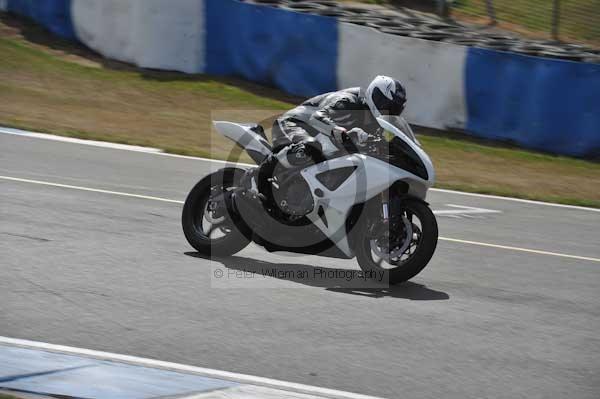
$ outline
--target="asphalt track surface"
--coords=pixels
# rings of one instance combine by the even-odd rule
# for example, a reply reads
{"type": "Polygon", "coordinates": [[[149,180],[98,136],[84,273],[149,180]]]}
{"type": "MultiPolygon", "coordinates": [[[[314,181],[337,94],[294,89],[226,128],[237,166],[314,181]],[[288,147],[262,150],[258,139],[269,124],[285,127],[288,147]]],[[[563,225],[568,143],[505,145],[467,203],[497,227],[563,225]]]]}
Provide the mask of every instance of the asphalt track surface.
{"type": "Polygon", "coordinates": [[[215,279],[213,271],[262,270],[358,269],[355,261],[269,253],[253,245],[221,264],[196,257],[180,231],[181,202],[195,182],[212,168],[208,161],[119,150],[0,134],[0,335],[126,354],[393,398],[561,398],[598,398],[600,391],[600,212],[433,191],[429,199],[435,210],[457,210],[456,205],[496,211],[461,215],[439,213],[440,236],[457,241],[441,240],[430,266],[410,283],[387,289],[336,288],[321,279],[260,278],[243,280],[244,288],[235,289],[215,279]],[[111,191],[85,191],[74,187],[111,191]]]}

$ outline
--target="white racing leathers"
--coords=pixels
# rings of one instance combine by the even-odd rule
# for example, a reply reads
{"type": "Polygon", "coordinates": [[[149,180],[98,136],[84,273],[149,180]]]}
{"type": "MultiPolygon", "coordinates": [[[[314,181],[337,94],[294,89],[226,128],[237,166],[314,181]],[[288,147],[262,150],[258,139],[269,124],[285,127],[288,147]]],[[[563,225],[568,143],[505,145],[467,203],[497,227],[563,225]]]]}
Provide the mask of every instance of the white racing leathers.
{"type": "MultiPolygon", "coordinates": [[[[324,157],[337,151],[341,140],[336,140],[334,132],[336,127],[341,127],[350,132],[353,128],[361,133],[375,135],[381,133],[381,128],[366,102],[360,88],[356,87],[320,95],[310,99],[276,119],[273,125],[272,135],[273,151],[277,158],[285,164],[290,152],[298,151],[297,147],[290,145],[313,140],[319,141],[324,157]]],[[[403,130],[407,132],[412,132],[409,126],[403,118],[398,118],[403,130]]]]}
{"type": "Polygon", "coordinates": [[[275,152],[292,143],[300,143],[313,136],[320,143],[325,155],[338,149],[332,141],[332,132],[335,127],[342,127],[346,129],[359,128],[370,134],[375,134],[380,128],[361,94],[360,88],[351,88],[335,92],[327,93],[312,98],[306,101],[299,106],[287,112],[275,120],[273,127],[273,145],[275,152]]]}

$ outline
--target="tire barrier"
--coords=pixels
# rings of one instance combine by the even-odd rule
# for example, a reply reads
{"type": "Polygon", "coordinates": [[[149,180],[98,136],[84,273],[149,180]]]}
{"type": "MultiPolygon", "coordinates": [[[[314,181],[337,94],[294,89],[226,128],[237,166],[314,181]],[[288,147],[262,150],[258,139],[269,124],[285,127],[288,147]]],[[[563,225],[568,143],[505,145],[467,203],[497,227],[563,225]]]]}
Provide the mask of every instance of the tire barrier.
{"type": "Polygon", "coordinates": [[[61,37],[77,40],[106,57],[132,63],[141,67],[219,75],[236,75],[251,81],[277,87],[291,94],[310,96],[344,87],[364,86],[377,74],[391,75],[405,82],[409,99],[405,115],[412,123],[438,129],[459,129],[474,136],[496,140],[507,140],[523,147],[579,157],[600,157],[600,55],[600,51],[584,46],[518,38],[514,36],[477,30],[433,16],[405,9],[389,11],[323,1],[273,0],[79,0],[0,0],[0,8],[30,17],[61,37]]]}
{"type": "MultiPolygon", "coordinates": [[[[480,47],[511,52],[520,54],[573,61],[588,62],[597,62],[598,57],[594,56],[593,49],[581,45],[576,49],[568,44],[555,43],[552,49],[541,49],[540,46],[545,46],[543,42],[494,33],[475,32],[459,24],[451,24],[434,15],[409,10],[391,11],[348,5],[327,0],[317,1],[287,0],[243,0],[246,2],[275,7],[281,7],[295,11],[311,13],[323,16],[338,17],[344,22],[362,25],[366,25],[386,33],[406,36],[403,31],[410,26],[415,31],[407,36],[426,40],[443,41],[456,37],[469,39],[473,35],[482,35],[487,40],[477,43],[480,47]]],[[[471,46],[471,40],[459,41],[450,41],[462,45],[471,46]]]]}
{"type": "Polygon", "coordinates": [[[286,1],[278,0],[247,0],[243,1],[251,4],[264,5],[274,7],[278,7],[287,4],[287,2],[286,1]]]}
{"type": "Polygon", "coordinates": [[[383,22],[387,21],[386,19],[374,17],[366,15],[364,16],[346,16],[339,18],[339,21],[359,25],[368,26],[377,22],[383,22]]]}

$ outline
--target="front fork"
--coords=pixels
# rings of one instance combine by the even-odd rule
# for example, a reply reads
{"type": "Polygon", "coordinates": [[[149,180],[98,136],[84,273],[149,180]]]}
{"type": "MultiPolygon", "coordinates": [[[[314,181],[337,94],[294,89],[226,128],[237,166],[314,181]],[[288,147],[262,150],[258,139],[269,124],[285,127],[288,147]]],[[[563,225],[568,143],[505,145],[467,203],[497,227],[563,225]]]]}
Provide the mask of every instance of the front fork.
{"type": "Polygon", "coordinates": [[[380,194],[381,200],[381,217],[383,221],[384,225],[389,223],[390,214],[389,216],[389,191],[387,190],[380,194]]]}
{"type": "Polygon", "coordinates": [[[390,220],[389,191],[386,190],[379,195],[379,201],[373,201],[370,213],[372,216],[368,218],[370,226],[368,232],[369,238],[376,238],[380,237],[388,232],[390,225],[390,220]]]}

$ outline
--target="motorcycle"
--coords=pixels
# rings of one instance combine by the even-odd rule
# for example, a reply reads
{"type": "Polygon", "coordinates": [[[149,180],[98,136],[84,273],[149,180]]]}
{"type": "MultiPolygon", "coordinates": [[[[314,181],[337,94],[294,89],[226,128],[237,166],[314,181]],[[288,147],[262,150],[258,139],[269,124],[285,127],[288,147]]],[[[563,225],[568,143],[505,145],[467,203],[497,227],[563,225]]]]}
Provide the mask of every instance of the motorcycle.
{"type": "MultiPolygon", "coordinates": [[[[429,188],[433,185],[435,177],[434,166],[403,118],[384,116],[377,119],[383,134],[369,136],[366,142],[356,146],[351,140],[326,159],[320,153],[312,153],[309,164],[274,168],[266,178],[258,175],[258,167],[246,169],[235,166],[225,167],[201,179],[190,192],[185,202],[182,215],[183,231],[188,242],[203,256],[227,257],[239,252],[253,241],[270,252],[281,251],[357,260],[364,273],[384,273],[390,285],[411,279],[424,269],[432,257],[438,241],[438,226],[434,215],[425,199],[429,188]]],[[[273,152],[261,125],[215,121],[214,125],[217,131],[242,147],[258,166],[273,152]]]]}

